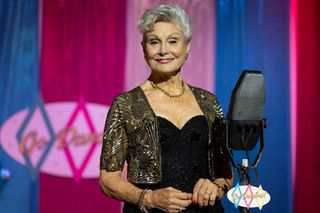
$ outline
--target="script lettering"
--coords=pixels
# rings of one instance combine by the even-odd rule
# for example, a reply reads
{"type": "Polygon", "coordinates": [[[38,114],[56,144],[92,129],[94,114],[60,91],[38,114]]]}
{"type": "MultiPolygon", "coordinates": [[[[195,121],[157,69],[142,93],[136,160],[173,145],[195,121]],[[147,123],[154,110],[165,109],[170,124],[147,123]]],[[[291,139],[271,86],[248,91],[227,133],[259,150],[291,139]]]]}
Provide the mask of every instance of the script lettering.
{"type": "Polygon", "coordinates": [[[32,131],[31,131],[25,135],[23,137],[20,142],[19,147],[19,149],[21,153],[26,155],[31,156],[31,155],[35,149],[41,150],[42,149],[48,144],[48,140],[43,137],[39,138],[38,137],[38,133],[34,130],[32,131]]]}
{"type": "Polygon", "coordinates": [[[58,145],[58,149],[63,149],[65,148],[69,145],[79,146],[88,144],[93,143],[100,143],[102,140],[102,133],[100,134],[95,133],[83,134],[79,134],[76,128],[74,127],[67,127],[63,129],[57,134],[58,145]]]}

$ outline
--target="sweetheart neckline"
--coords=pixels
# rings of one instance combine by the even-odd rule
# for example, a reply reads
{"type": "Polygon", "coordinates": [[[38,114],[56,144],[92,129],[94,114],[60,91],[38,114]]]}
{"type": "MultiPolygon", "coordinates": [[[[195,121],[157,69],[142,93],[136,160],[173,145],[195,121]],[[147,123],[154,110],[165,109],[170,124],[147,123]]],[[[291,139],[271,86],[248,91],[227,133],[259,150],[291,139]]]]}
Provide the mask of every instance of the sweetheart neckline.
{"type": "Polygon", "coordinates": [[[176,128],[177,129],[181,131],[186,127],[184,126],[188,126],[186,125],[190,123],[190,122],[198,117],[202,117],[205,118],[205,116],[203,115],[196,115],[190,118],[183,124],[181,128],[180,128],[177,126],[171,121],[166,118],[157,115],[156,117],[157,117],[166,121],[176,128]]]}

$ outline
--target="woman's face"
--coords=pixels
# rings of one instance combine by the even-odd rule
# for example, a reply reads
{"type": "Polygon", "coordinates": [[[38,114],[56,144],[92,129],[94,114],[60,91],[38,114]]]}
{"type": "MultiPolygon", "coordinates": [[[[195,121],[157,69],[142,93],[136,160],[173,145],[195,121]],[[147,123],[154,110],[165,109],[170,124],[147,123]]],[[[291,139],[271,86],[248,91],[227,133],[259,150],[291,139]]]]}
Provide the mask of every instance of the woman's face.
{"type": "Polygon", "coordinates": [[[184,63],[186,58],[186,54],[189,50],[190,46],[190,43],[186,43],[181,29],[180,27],[174,24],[166,22],[157,22],[154,26],[154,30],[145,34],[143,47],[146,60],[151,69],[156,72],[163,73],[170,73],[178,71],[184,63]]]}

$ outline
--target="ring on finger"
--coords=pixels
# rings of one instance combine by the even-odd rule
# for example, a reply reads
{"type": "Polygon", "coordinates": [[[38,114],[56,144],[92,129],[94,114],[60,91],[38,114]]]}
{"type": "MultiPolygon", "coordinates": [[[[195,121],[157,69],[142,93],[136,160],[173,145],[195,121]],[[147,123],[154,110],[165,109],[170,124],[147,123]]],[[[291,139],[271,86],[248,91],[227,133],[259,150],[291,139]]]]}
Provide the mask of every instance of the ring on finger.
{"type": "Polygon", "coordinates": [[[210,200],[211,194],[212,193],[206,193],[208,196],[208,200],[210,200]]]}

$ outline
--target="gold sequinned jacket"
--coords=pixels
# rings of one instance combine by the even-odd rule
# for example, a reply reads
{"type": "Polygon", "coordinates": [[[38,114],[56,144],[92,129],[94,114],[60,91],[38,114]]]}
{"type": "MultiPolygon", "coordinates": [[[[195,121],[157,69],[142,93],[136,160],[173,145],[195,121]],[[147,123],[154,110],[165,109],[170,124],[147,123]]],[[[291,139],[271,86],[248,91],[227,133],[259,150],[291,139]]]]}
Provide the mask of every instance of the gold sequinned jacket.
{"type": "MultiPolygon", "coordinates": [[[[132,90],[121,94],[115,98],[109,110],[107,117],[103,135],[103,142],[100,160],[100,169],[108,171],[118,171],[123,169],[125,160],[128,164],[127,177],[128,181],[137,184],[148,184],[159,183],[161,180],[161,153],[157,118],[150,105],[143,91],[139,86],[132,90]]],[[[195,87],[189,86],[195,97],[203,113],[207,120],[209,129],[208,151],[209,173],[213,181],[216,178],[226,176],[226,171],[229,175],[231,171],[222,143],[223,131],[222,123],[223,115],[221,108],[214,95],[204,90],[195,87]]]]}

